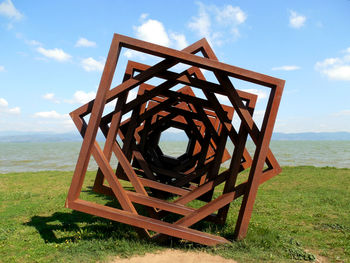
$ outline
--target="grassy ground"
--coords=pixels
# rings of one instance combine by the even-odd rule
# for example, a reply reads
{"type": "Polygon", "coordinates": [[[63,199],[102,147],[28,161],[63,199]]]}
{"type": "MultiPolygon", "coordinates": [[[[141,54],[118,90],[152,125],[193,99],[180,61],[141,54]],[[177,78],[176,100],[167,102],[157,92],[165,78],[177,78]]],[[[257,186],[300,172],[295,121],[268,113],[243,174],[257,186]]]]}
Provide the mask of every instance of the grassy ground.
{"type": "MultiPolygon", "coordinates": [[[[331,262],[350,262],[350,169],[303,167],[284,167],[282,174],[265,183],[259,190],[248,234],[245,240],[227,245],[208,247],[182,241],[174,240],[166,245],[162,245],[139,239],[132,227],[63,208],[72,172],[49,172],[0,174],[0,262],[86,262],[107,261],[113,256],[129,257],[134,254],[142,254],[170,247],[187,250],[200,250],[245,262],[267,261],[272,262],[289,262],[312,261],[316,258],[331,262]]],[[[195,226],[205,231],[217,233],[231,240],[240,200],[233,202],[226,225],[222,227],[206,223],[195,226]]],[[[87,186],[92,184],[95,173],[90,172],[87,176],[87,182],[81,197],[87,200],[93,200],[100,203],[116,203],[111,199],[94,194],[87,186]]]]}

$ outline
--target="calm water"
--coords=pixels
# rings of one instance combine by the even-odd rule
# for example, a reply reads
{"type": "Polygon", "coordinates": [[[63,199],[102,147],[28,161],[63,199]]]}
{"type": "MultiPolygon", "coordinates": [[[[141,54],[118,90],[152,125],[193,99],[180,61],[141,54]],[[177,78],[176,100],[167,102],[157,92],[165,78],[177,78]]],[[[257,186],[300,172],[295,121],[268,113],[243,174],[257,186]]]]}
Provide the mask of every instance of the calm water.
{"type": "MultiPolygon", "coordinates": [[[[79,142],[60,142],[54,143],[0,143],[0,173],[33,171],[54,170],[62,170],[69,171],[74,170],[81,143],[79,142]]],[[[321,166],[332,166],[342,168],[350,168],[350,141],[271,141],[271,148],[280,164],[286,166],[306,165],[321,166]]],[[[172,155],[182,155],[181,151],[187,145],[183,142],[164,142],[161,146],[164,151],[172,155]]],[[[89,166],[90,171],[97,168],[96,164],[93,160],[89,166]]],[[[253,150],[253,144],[248,141],[248,151],[253,150]]],[[[117,160],[112,160],[114,166],[117,160]]]]}

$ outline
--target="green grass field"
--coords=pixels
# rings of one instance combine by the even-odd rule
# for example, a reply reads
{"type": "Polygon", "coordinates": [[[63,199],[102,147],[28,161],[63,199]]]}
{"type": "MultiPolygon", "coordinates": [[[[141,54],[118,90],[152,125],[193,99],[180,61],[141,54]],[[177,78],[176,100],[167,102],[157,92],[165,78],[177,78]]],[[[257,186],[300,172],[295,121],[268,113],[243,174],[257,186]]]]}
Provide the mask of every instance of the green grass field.
{"type": "MultiPolygon", "coordinates": [[[[115,256],[127,257],[168,248],[196,251],[203,251],[244,262],[290,262],[313,261],[317,258],[329,262],[350,262],[350,169],[303,167],[284,167],[282,173],[261,186],[259,190],[247,237],[242,241],[215,247],[207,247],[175,239],[167,244],[159,244],[139,239],[133,227],[63,208],[73,172],[45,172],[0,174],[0,262],[86,262],[107,261],[115,256]]],[[[199,223],[196,228],[221,235],[231,240],[241,198],[231,205],[230,215],[224,227],[207,223],[199,223]]],[[[94,194],[88,186],[92,184],[95,173],[89,171],[81,198],[98,202],[115,204],[114,200],[94,194]]]]}

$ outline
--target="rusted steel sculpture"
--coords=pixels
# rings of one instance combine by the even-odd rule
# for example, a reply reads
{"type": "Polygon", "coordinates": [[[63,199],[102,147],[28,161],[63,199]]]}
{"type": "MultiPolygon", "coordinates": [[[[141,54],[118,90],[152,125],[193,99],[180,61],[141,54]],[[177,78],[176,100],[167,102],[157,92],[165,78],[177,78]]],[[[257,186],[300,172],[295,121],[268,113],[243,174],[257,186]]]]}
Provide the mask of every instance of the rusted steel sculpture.
{"type": "Polygon", "coordinates": [[[66,207],[76,210],[134,226],[140,235],[155,239],[164,239],[167,235],[207,245],[212,245],[229,242],[225,238],[190,228],[194,224],[202,220],[225,224],[231,202],[239,197],[243,196],[234,234],[236,239],[242,239],[246,235],[256,195],[259,185],[279,173],[281,169],[269,147],[271,137],[285,81],[279,79],[219,62],[207,41],[203,39],[180,51],[131,38],[115,33],[95,99],[77,109],[70,114],[83,138],[83,142],[66,202],[66,207]],[[83,200],[79,198],[91,154],[99,166],[93,188],[95,192],[114,196],[120,205],[120,209],[83,200]],[[261,128],[259,129],[253,119],[253,114],[257,99],[256,95],[236,89],[229,78],[234,78],[271,88],[261,128]],[[120,52],[125,48],[159,57],[161,61],[152,66],[130,61],[127,65],[122,83],[111,89],[111,85],[120,52]],[[186,151],[180,156],[176,158],[165,155],[159,146],[161,133],[172,127],[183,130],[188,137],[188,145],[186,151]],[[100,128],[106,139],[103,150],[96,141],[96,135],[100,128]],[[249,135],[255,145],[255,153],[251,156],[245,147],[249,135]],[[250,167],[248,180],[242,183],[236,183],[240,173],[250,167]],[[212,71],[216,79],[216,83],[205,79],[202,70],[212,71]],[[198,210],[187,205],[195,199],[205,202],[198,210]],[[214,197],[214,188],[224,182],[224,188],[221,195],[214,197]],[[188,67],[180,73],[175,72],[172,67],[180,63],[188,67]],[[220,105],[218,95],[225,96],[232,106],[220,105]],[[236,129],[232,121],[235,113],[240,118],[240,126],[236,129]],[[114,109],[105,114],[105,105],[116,101],[114,109]],[[119,161],[117,167],[112,167],[110,161],[113,153],[119,161]],[[146,83],[153,78],[162,79],[163,83],[156,85],[146,83]],[[174,222],[168,220],[175,217],[166,217],[170,212],[182,216],[174,222]],[[137,96],[129,101],[127,100],[130,90],[137,91],[137,96]],[[139,204],[145,208],[142,216],[133,204],[139,204]],[[221,163],[229,161],[228,169],[220,172],[221,163]],[[234,150],[231,154],[226,147],[228,142],[232,142],[234,150]],[[200,90],[205,98],[196,97],[194,90],[200,90]],[[123,187],[122,180],[130,182],[127,190],[123,187]],[[158,233],[151,236],[150,230],[158,233]],[[85,119],[89,115],[88,125],[85,119]],[[104,184],[105,179],[109,185],[104,184]],[[129,190],[131,184],[133,191],[129,190]]]}

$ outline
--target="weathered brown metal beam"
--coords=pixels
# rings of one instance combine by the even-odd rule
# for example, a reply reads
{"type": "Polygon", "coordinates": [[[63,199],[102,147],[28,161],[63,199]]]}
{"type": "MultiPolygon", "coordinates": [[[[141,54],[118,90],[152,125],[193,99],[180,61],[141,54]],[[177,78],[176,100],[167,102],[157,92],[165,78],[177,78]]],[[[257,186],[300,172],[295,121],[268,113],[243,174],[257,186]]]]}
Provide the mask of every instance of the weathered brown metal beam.
{"type": "Polygon", "coordinates": [[[207,220],[224,223],[228,213],[229,204],[240,196],[243,198],[235,228],[235,238],[240,239],[246,235],[258,187],[262,183],[279,173],[281,169],[270,149],[269,145],[285,81],[279,79],[219,62],[207,41],[203,39],[180,51],[120,35],[115,34],[113,40],[95,99],[73,111],[70,115],[83,138],[83,142],[66,201],[66,207],[135,226],[141,236],[150,237],[148,230],[159,232],[157,236],[168,235],[207,245],[214,245],[228,242],[227,239],[189,228],[200,220],[207,220]],[[101,205],[79,199],[88,164],[91,156],[95,159],[99,168],[97,172],[93,190],[97,192],[114,196],[121,205],[121,209],[101,205]],[[258,96],[236,89],[228,77],[232,77],[271,88],[261,130],[257,126],[252,116],[258,96]],[[151,66],[129,60],[122,82],[112,89],[111,85],[121,48],[128,48],[163,58],[160,62],[151,66]],[[171,127],[183,130],[189,138],[186,152],[175,158],[164,155],[158,144],[162,133],[171,127]],[[237,178],[240,172],[249,167],[250,171],[247,181],[237,185],[237,178]],[[107,138],[103,150],[95,140],[99,128],[107,138]],[[200,69],[209,70],[214,74],[219,84],[207,81],[200,69]],[[174,223],[164,222],[168,213],[180,214],[184,217],[174,223]],[[139,215],[132,203],[142,205],[150,212],[148,217],[139,215]],[[249,135],[256,147],[252,158],[245,147],[249,135]],[[179,73],[172,72],[170,68],[179,63],[187,64],[189,68],[179,73]],[[207,202],[198,209],[187,207],[186,204],[196,199],[207,202]],[[212,200],[214,188],[225,182],[223,194],[212,200]],[[165,79],[161,85],[154,86],[144,83],[154,77],[165,79]],[[116,99],[115,109],[107,114],[103,114],[105,105],[116,99]],[[119,180],[128,180],[136,192],[126,191],[119,180]],[[238,133],[232,123],[234,112],[239,118],[241,123],[238,133]],[[226,96],[231,105],[221,105],[218,99],[217,94],[226,96]],[[137,97],[127,103],[127,95],[133,89],[137,89],[137,97]],[[118,160],[118,165],[115,173],[110,163],[113,153],[118,160]],[[219,172],[222,162],[231,159],[229,168],[223,172],[219,172]],[[227,150],[226,146],[228,138],[234,143],[234,149],[231,155],[227,150]],[[206,98],[197,98],[194,89],[200,89],[206,98]],[[171,202],[165,199],[170,195],[180,196],[171,202]],[[186,85],[175,91],[170,89],[179,84],[186,85]],[[121,122],[123,116],[130,112],[132,116],[121,122]],[[89,115],[89,124],[85,122],[84,117],[89,115]],[[105,178],[110,186],[103,184],[105,178]],[[121,148],[118,139],[124,144],[121,148]],[[196,54],[202,52],[203,57],[196,54]]]}

